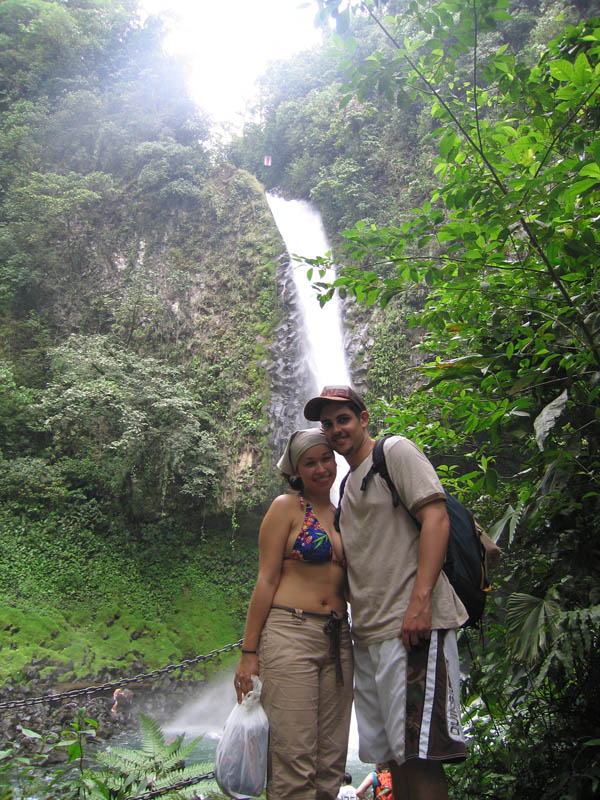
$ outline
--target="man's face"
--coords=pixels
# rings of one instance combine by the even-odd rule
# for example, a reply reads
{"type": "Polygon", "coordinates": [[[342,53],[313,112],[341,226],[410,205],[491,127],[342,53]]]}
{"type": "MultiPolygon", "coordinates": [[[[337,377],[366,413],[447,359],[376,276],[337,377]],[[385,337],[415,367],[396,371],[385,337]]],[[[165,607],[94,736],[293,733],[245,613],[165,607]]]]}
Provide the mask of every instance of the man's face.
{"type": "Polygon", "coordinates": [[[335,402],[324,405],[320,417],[322,430],[332,448],[346,458],[359,450],[365,440],[368,421],[368,414],[365,410],[358,417],[350,406],[335,402]]]}

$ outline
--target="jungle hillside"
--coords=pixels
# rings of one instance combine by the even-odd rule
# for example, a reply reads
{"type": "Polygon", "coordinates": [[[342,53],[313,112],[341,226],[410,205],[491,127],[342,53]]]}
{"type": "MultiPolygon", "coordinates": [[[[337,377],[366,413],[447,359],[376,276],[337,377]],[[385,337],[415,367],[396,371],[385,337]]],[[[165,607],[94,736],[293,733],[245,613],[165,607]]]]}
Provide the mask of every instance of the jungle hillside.
{"type": "Polygon", "coordinates": [[[315,23],[324,29],[324,45],[269,66],[252,119],[241,134],[225,141],[187,95],[184,63],[165,54],[161,20],[141,20],[134,0],[3,0],[0,9],[0,675],[3,688],[95,681],[163,666],[238,640],[256,573],[258,524],[271,498],[283,488],[274,470],[273,369],[288,312],[279,282],[288,257],[265,200],[265,189],[312,202],[321,212],[332,246],[331,256],[307,261],[307,276],[323,304],[339,294],[352,377],[371,410],[371,432],[404,434],[425,449],[446,485],[465,502],[503,550],[481,628],[458,636],[465,672],[461,700],[471,758],[449,772],[451,798],[589,799],[600,786],[600,490],[600,276],[600,17],[593,1],[507,0],[317,0],[315,23]],[[328,283],[323,268],[335,264],[336,279],[328,283]]]}

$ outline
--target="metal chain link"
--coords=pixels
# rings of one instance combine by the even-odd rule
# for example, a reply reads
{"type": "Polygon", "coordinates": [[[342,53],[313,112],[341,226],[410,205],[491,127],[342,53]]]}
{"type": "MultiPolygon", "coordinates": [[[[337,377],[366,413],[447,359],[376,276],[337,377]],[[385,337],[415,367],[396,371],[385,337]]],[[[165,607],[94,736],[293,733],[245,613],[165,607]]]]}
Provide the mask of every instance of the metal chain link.
{"type": "Polygon", "coordinates": [[[156,677],[180,669],[186,668],[215,657],[241,646],[243,640],[241,639],[235,643],[227,645],[220,649],[210,651],[208,654],[196,656],[192,659],[187,659],[177,664],[170,664],[165,667],[146,673],[139,674],[130,678],[123,678],[116,681],[69,691],[59,694],[55,694],[15,701],[0,702],[0,710],[22,707],[48,702],[55,702],[62,699],[94,694],[156,677]]]}
{"type": "Polygon", "coordinates": [[[215,774],[214,772],[209,772],[204,775],[184,780],[170,786],[154,790],[152,790],[136,796],[127,796],[124,800],[150,800],[172,791],[183,789],[196,784],[203,780],[213,779],[215,774]]]}

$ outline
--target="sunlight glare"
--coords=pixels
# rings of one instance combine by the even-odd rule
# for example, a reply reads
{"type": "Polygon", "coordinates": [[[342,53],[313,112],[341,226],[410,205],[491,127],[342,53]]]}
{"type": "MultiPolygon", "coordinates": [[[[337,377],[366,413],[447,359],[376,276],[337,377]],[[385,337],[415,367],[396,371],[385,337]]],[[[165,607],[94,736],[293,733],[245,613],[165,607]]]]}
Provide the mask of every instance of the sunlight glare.
{"type": "Polygon", "coordinates": [[[313,24],[317,9],[315,0],[230,0],[226,2],[202,0],[139,0],[143,17],[157,15],[163,18],[168,32],[165,45],[168,52],[185,57],[190,67],[188,87],[193,100],[211,115],[215,122],[241,123],[248,104],[257,89],[256,82],[270,61],[287,58],[320,42],[322,34],[313,24]]]}

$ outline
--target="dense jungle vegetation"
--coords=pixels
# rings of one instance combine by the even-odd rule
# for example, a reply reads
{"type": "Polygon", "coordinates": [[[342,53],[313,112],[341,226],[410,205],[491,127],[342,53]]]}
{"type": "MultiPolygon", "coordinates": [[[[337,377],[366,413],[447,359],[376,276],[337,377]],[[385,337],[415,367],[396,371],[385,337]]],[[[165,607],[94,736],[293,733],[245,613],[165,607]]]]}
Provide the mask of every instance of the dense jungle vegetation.
{"type": "Polygon", "coordinates": [[[5,0],[0,6],[0,207],[0,495],[0,654],[3,676],[22,681],[26,666],[37,661],[45,676],[88,677],[108,668],[161,664],[236,640],[255,569],[255,527],[264,503],[275,490],[267,430],[269,349],[281,316],[273,271],[282,247],[264,202],[262,186],[314,201],[323,214],[338,268],[334,285],[322,283],[319,259],[310,267],[324,303],[336,290],[342,297],[356,383],[368,394],[376,429],[398,431],[417,441],[501,543],[504,551],[481,638],[462,636],[461,648],[470,667],[462,698],[472,757],[450,773],[452,798],[592,798],[600,784],[599,407],[600,20],[592,2],[476,0],[319,1],[319,21],[330,33],[326,46],[270,67],[254,121],[227,146],[214,141],[209,120],[187,100],[181,65],[163,55],[158,21],[138,22],[133,0],[5,0]]]}
{"type": "Polygon", "coordinates": [[[248,512],[274,493],[267,423],[270,384],[264,364],[280,312],[273,275],[282,248],[257,179],[216,157],[207,116],[192,105],[186,93],[183,65],[163,54],[161,24],[153,18],[140,25],[134,2],[9,0],[0,4],[0,216],[0,518],[0,586],[3,680],[35,660],[46,674],[57,663],[64,679],[96,674],[105,666],[123,669],[134,662],[159,665],[238,638],[249,585],[255,573],[255,517],[248,512]],[[234,533],[249,513],[247,541],[234,533]]]}

